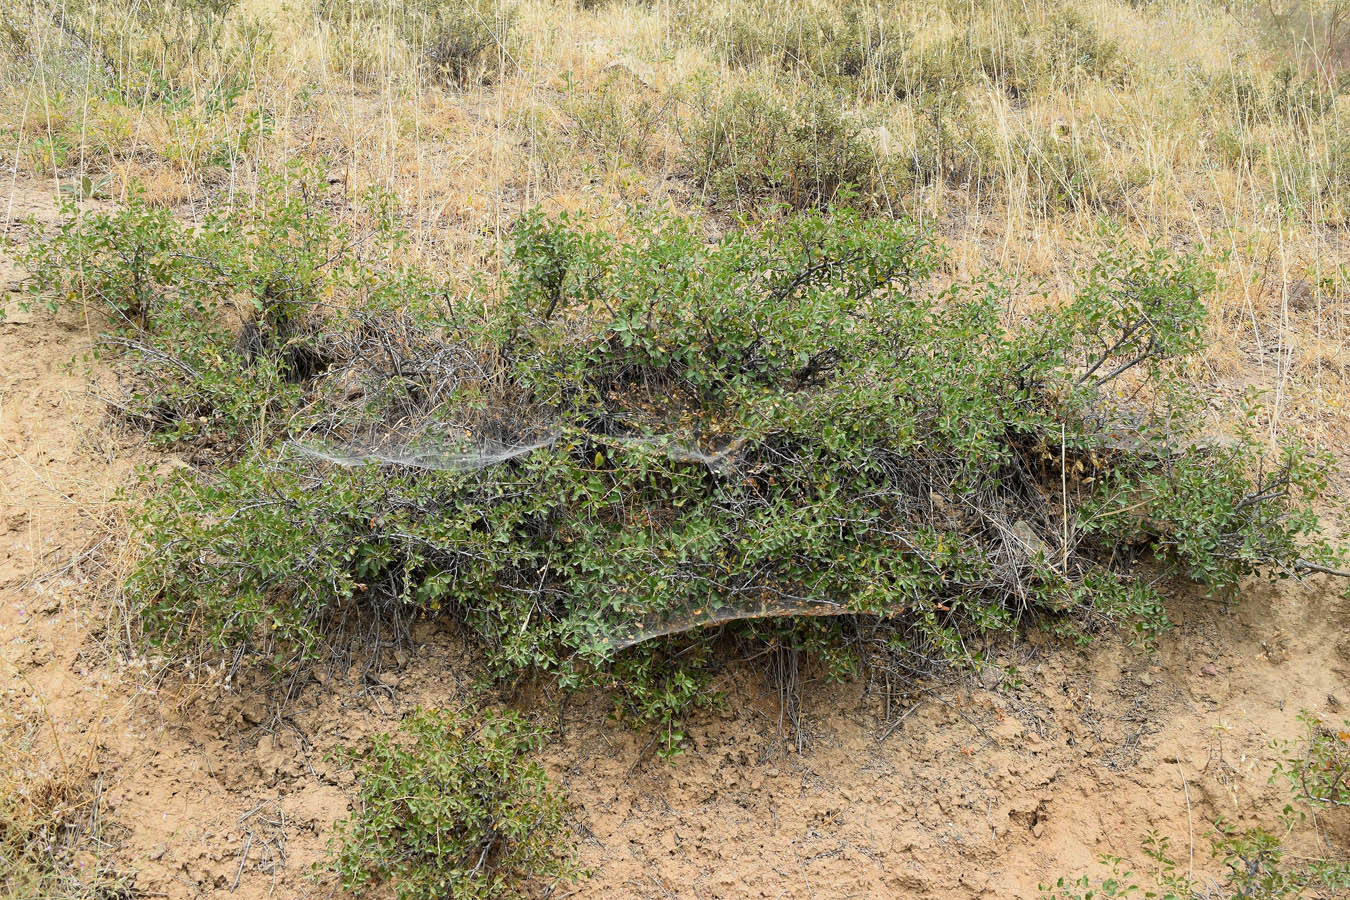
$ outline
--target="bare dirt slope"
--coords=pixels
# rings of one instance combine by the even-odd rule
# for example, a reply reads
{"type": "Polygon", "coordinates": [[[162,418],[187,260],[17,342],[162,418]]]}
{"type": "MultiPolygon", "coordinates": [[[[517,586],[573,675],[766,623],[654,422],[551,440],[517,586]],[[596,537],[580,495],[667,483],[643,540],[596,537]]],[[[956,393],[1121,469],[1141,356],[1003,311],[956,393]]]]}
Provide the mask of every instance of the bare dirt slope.
{"type": "MultiPolygon", "coordinates": [[[[688,753],[670,765],[655,758],[646,738],[613,726],[601,696],[558,706],[555,698],[536,696],[527,708],[559,729],[544,757],[570,795],[584,863],[595,875],[560,895],[603,898],[1035,897],[1037,883],[1089,869],[1098,853],[1132,854],[1149,828],[1171,836],[1184,865],[1210,869],[1204,838],[1217,815],[1236,822],[1271,821],[1286,795],[1266,782],[1276,756],[1271,740],[1295,737],[1302,707],[1339,719],[1350,700],[1350,607],[1332,584],[1311,578],[1307,584],[1252,585],[1233,606],[1187,597],[1171,610],[1178,625],[1153,659],[1106,637],[1085,651],[1037,639],[999,651],[1018,675],[999,684],[939,685],[894,703],[890,728],[881,691],[864,684],[806,686],[803,751],[780,728],[778,701],[755,662],[731,663],[721,677],[724,707],[693,722],[688,753]]],[[[126,656],[113,582],[127,548],[113,493],[131,484],[135,467],[174,465],[107,426],[105,407],[92,395],[104,373],[89,355],[93,331],[76,312],[32,312],[0,325],[0,697],[57,736],[43,764],[84,766],[96,783],[109,858],[132,876],[138,897],[331,897],[331,879],[311,877],[331,826],[352,798],[350,776],[324,760],[333,747],[388,728],[413,707],[448,705],[468,696],[474,665],[453,634],[427,623],[414,650],[384,660],[354,659],[296,688],[296,698],[279,718],[256,694],[175,689],[126,656]]],[[[53,201],[40,186],[17,185],[9,219],[55,216],[53,201]]],[[[1321,838],[1345,844],[1344,823],[1331,822],[1321,838]]],[[[12,261],[0,258],[0,283],[18,277],[12,261]]]]}

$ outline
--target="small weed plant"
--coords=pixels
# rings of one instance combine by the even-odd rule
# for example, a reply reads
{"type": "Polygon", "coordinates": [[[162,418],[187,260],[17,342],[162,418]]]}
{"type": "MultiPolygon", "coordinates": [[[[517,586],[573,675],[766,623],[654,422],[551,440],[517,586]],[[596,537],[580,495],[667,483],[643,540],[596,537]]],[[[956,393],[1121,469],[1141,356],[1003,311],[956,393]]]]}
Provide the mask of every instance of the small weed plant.
{"type": "Polygon", "coordinates": [[[96,779],[89,774],[88,758],[48,738],[56,734],[43,705],[18,691],[6,690],[6,705],[0,708],[0,895],[7,900],[106,900],[130,895],[128,879],[109,864],[102,824],[107,812],[101,805],[96,779]]]}
{"type": "Polygon", "coordinates": [[[399,900],[437,900],[447,897],[481,900],[522,896],[526,885],[551,885],[579,874],[566,835],[565,805],[538,764],[528,759],[540,736],[516,716],[506,713],[489,713],[478,723],[462,713],[421,711],[404,720],[397,734],[377,736],[364,752],[346,751],[338,759],[354,767],[360,787],[353,816],[339,823],[330,845],[331,863],[345,890],[361,892],[377,884],[391,884],[399,900]]]}
{"type": "Polygon", "coordinates": [[[1305,712],[1300,717],[1306,728],[1302,741],[1280,745],[1288,754],[1277,768],[1275,776],[1288,782],[1296,798],[1316,808],[1331,809],[1350,807],[1350,721],[1344,721],[1337,727],[1312,714],[1305,712]]]}

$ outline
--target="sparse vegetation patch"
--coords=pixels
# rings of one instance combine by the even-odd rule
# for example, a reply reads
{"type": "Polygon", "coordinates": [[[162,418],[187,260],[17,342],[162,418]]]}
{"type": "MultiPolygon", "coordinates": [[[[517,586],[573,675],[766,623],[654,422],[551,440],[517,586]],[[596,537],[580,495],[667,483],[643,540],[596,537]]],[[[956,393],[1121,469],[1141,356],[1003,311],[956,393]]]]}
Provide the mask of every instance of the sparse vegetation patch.
{"type": "Polygon", "coordinates": [[[1189,900],[1194,897],[1214,897],[1223,900],[1317,898],[1341,897],[1350,887],[1350,862],[1340,848],[1310,856],[1295,852],[1290,842],[1310,825],[1316,829],[1319,815],[1332,814],[1350,798],[1350,785],[1345,781],[1350,763],[1350,721],[1334,730],[1306,713],[1301,716],[1308,728],[1304,738],[1285,746],[1290,758],[1277,766],[1271,781],[1287,779],[1292,785],[1291,800],[1275,825],[1242,828],[1219,817],[1208,834],[1209,853],[1219,868],[1218,878],[1198,875],[1193,856],[1189,863],[1180,858],[1179,848],[1166,836],[1152,831],[1141,842],[1145,860],[1137,874],[1132,863],[1119,856],[1105,855],[1098,862],[1111,870],[1110,876],[1097,880],[1085,875],[1075,879],[1059,878],[1054,886],[1041,886],[1043,900],[1106,900],[1110,898],[1141,897],[1163,900],[1189,900]]]}
{"type": "Polygon", "coordinates": [[[822,93],[794,103],[762,90],[744,89],[719,100],[707,101],[706,113],[695,121],[687,138],[686,168],[711,200],[738,210],[776,204],[799,210],[836,205],[887,206],[887,191],[896,187],[887,183],[887,163],[865,139],[861,121],[845,114],[838,99],[822,93]]]}

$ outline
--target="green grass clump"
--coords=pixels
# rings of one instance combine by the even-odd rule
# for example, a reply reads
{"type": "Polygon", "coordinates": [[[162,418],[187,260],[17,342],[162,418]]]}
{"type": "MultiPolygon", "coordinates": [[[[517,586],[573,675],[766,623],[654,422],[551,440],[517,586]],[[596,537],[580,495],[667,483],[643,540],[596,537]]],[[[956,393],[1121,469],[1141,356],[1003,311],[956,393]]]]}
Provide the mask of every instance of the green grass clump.
{"type": "Polygon", "coordinates": [[[551,885],[579,874],[566,839],[565,801],[554,791],[543,769],[527,757],[539,742],[539,735],[513,714],[488,713],[480,724],[462,713],[421,711],[404,720],[397,735],[378,735],[364,752],[346,751],[338,758],[355,767],[359,788],[354,815],[338,824],[330,847],[332,868],[338,873],[344,890],[360,892],[378,884],[392,884],[397,900],[488,900],[520,896],[528,885],[551,885]]]}

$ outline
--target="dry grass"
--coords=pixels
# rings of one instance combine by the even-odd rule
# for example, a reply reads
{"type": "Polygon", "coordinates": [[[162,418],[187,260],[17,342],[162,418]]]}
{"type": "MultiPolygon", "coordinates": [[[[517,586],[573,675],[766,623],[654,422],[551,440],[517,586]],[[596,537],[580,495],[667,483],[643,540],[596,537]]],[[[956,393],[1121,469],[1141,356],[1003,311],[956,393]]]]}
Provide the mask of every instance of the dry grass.
{"type": "Polygon", "coordinates": [[[103,863],[103,829],[100,813],[101,780],[91,751],[67,746],[37,690],[17,671],[4,673],[0,686],[0,898],[7,900],[70,900],[120,897],[123,892],[117,874],[103,863]]]}
{"type": "MultiPolygon", "coordinates": [[[[1337,58],[1264,26],[1262,12],[1198,1],[1146,4],[1085,0],[1066,18],[1059,5],[903,4],[883,10],[861,6],[852,31],[836,5],[782,0],[687,0],[649,5],[612,2],[590,10],[539,0],[482,8],[490,21],[512,23],[458,82],[447,83],[424,64],[426,22],[402,5],[346,0],[285,8],[247,0],[218,18],[195,12],[181,42],[168,46],[154,37],[159,19],[127,23],[126,3],[93,3],[84,18],[128,48],[133,73],[115,90],[91,53],[62,28],[29,26],[46,0],[8,0],[7,21],[29,34],[28,58],[6,75],[1,153],[9,169],[72,179],[107,172],[114,193],[139,180],[169,204],[249,185],[252,171],[300,153],[330,160],[354,194],[372,182],[396,188],[423,230],[492,230],[525,205],[546,200],[563,206],[687,199],[680,148],[705,104],[751,84],[790,104],[826,85],[883,156],[926,170],[922,183],[890,182],[887,205],[946,223],[953,239],[988,244],[980,259],[1044,276],[1053,273],[1055,234],[1083,234],[1103,215],[1122,220],[1139,232],[1232,250],[1278,226],[1299,267],[1325,266],[1347,231],[1350,173],[1335,137],[1350,125],[1343,100],[1310,120],[1269,96],[1282,68],[1294,72],[1294,86],[1335,87],[1337,58]],[[843,58],[870,52],[882,71],[834,78],[843,58]]],[[[1234,262],[1234,275],[1250,275],[1249,260],[1234,262]]]]}

